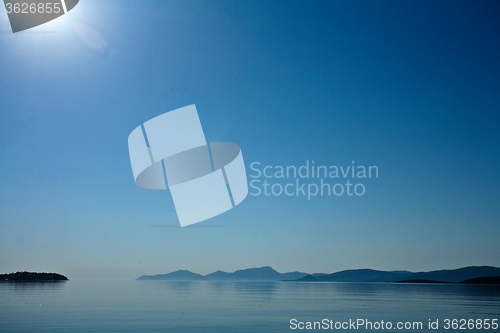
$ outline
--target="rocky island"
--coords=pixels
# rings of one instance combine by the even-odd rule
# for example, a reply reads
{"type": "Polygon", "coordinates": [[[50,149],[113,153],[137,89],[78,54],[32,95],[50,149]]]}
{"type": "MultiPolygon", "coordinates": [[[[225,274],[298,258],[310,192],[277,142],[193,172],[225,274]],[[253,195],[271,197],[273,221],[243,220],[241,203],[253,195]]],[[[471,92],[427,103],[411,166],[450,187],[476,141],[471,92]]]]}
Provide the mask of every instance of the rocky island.
{"type": "Polygon", "coordinates": [[[55,273],[44,273],[28,272],[19,272],[7,274],[0,274],[0,282],[45,282],[62,281],[66,281],[69,279],[61,274],[55,273]]]}

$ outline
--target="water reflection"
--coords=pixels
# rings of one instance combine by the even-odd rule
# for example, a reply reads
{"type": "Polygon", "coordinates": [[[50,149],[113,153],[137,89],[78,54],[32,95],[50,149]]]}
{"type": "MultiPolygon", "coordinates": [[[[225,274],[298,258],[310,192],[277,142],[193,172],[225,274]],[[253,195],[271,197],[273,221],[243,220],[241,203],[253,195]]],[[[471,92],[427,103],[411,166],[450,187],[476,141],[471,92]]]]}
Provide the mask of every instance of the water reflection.
{"type": "Polygon", "coordinates": [[[39,331],[42,323],[46,332],[130,331],[221,332],[249,331],[254,332],[282,332],[289,331],[288,323],[291,318],[314,321],[329,318],[336,320],[348,320],[352,318],[365,318],[370,320],[413,321],[423,321],[447,318],[498,318],[500,314],[500,286],[394,284],[388,283],[322,283],[264,282],[185,281],[68,281],[60,283],[0,283],[0,327],[11,327],[10,331],[39,331]]]}
{"type": "Polygon", "coordinates": [[[67,287],[67,281],[55,281],[33,282],[18,282],[11,281],[7,282],[0,282],[0,293],[9,292],[9,294],[18,295],[49,294],[63,290],[67,287]]]}
{"type": "Polygon", "coordinates": [[[148,292],[155,292],[173,294],[181,296],[188,296],[194,293],[198,293],[201,291],[200,287],[201,285],[199,281],[137,281],[141,289],[148,292]]]}

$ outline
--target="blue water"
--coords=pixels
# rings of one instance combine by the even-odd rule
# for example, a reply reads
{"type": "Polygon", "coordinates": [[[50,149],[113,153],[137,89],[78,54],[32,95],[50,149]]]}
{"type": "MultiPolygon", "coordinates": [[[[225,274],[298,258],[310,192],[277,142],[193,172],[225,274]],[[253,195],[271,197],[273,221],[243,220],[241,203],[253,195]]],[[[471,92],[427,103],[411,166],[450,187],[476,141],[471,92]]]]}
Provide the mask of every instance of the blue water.
{"type": "MultiPolygon", "coordinates": [[[[500,286],[487,286],[432,284],[338,283],[245,282],[183,282],[161,281],[68,281],[60,283],[0,283],[0,332],[280,332],[309,331],[289,328],[291,318],[306,323],[326,319],[341,323],[351,320],[363,319],[374,322],[422,322],[424,328],[418,331],[449,332],[500,332],[500,329],[483,329],[445,330],[443,319],[495,319],[500,322],[500,286]],[[439,320],[439,330],[428,330],[428,319],[439,320]]],[[[382,333],[388,329],[369,329],[382,333]]],[[[367,331],[363,325],[359,330],[367,331]]]]}

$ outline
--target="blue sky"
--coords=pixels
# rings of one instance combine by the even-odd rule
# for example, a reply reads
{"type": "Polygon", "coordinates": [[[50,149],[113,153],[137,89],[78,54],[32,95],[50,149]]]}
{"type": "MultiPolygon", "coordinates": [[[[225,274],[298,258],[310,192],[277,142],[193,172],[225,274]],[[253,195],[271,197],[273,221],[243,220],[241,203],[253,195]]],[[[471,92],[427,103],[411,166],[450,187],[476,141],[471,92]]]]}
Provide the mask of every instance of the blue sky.
{"type": "Polygon", "coordinates": [[[185,269],[204,274],[220,269],[227,271],[268,265],[280,271],[330,272],[356,268],[423,271],[472,265],[500,265],[500,157],[499,109],[500,105],[500,5],[494,1],[285,1],[240,2],[228,1],[82,1],[72,11],[52,22],[12,35],[6,12],[0,9],[0,197],[0,271],[56,271],[74,279],[127,279],[185,269]],[[326,166],[377,165],[380,177],[364,181],[366,192],[363,196],[319,196],[309,199],[299,196],[248,196],[238,207],[193,227],[180,229],[169,191],[143,190],[134,184],[126,138],[135,127],[160,114],[195,102],[207,140],[234,142],[241,147],[249,176],[252,161],[271,166],[304,165],[307,160],[326,166]]]}

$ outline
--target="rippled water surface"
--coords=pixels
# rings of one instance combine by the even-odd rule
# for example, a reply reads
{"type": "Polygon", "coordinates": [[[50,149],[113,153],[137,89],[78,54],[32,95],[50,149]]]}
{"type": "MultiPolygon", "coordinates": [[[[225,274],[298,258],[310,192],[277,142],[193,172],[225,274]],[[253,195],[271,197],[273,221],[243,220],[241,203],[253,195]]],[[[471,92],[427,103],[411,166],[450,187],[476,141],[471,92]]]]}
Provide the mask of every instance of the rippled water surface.
{"type": "MultiPolygon", "coordinates": [[[[330,283],[253,282],[91,281],[68,281],[57,283],[0,283],[0,332],[292,332],[300,329],[291,329],[290,320],[296,319],[296,323],[319,322],[325,319],[332,325],[361,319],[365,321],[390,323],[422,322],[424,327],[418,331],[448,332],[500,332],[500,328],[486,330],[470,329],[444,330],[445,319],[493,319],[500,322],[500,286],[488,286],[441,284],[330,283]],[[429,319],[433,322],[439,319],[439,330],[428,330],[429,319]]],[[[390,331],[385,327],[373,331],[381,332],[390,331]]],[[[324,324],[321,330],[317,324],[316,331],[326,331],[324,324]]],[[[366,330],[366,326],[360,326],[357,330],[366,330]]]]}

